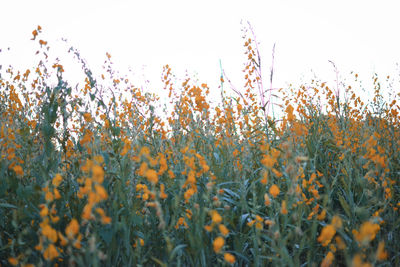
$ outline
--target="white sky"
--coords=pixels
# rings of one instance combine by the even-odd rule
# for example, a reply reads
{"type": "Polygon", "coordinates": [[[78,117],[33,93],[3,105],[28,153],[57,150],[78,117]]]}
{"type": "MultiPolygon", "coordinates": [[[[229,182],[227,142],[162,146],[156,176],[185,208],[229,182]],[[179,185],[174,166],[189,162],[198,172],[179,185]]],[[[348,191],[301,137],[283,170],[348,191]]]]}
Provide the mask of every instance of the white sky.
{"type": "Polygon", "coordinates": [[[250,21],[260,44],[264,74],[264,80],[268,85],[272,46],[276,42],[274,81],[273,87],[284,87],[287,82],[296,82],[304,75],[309,78],[311,68],[322,80],[333,81],[335,76],[330,60],[335,62],[340,72],[346,75],[352,70],[369,80],[374,70],[383,75],[400,73],[395,63],[400,62],[400,40],[399,36],[400,20],[400,2],[383,0],[377,1],[336,0],[332,1],[316,0],[234,1],[212,0],[192,1],[188,0],[162,1],[143,0],[137,1],[120,0],[104,1],[75,0],[63,1],[54,0],[42,1],[2,0],[0,20],[0,49],[13,48],[6,58],[4,51],[0,56],[0,64],[22,66],[31,62],[33,44],[30,40],[32,31],[40,24],[43,29],[42,39],[49,41],[51,48],[61,45],[60,37],[67,38],[70,43],[80,50],[82,55],[95,70],[99,70],[105,59],[105,51],[110,53],[117,69],[125,73],[130,66],[141,84],[143,75],[154,85],[154,90],[158,89],[163,65],[169,64],[174,72],[181,78],[187,69],[191,77],[196,73],[201,82],[207,82],[210,86],[218,87],[220,73],[219,60],[221,60],[226,73],[238,88],[244,84],[242,71],[245,60],[240,20],[250,21]]]}

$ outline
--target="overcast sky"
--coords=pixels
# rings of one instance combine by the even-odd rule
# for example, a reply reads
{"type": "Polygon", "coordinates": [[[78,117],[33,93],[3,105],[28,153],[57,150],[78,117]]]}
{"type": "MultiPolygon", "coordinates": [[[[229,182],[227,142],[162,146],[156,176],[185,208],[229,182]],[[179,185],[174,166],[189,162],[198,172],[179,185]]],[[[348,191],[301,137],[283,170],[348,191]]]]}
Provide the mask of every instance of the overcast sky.
{"type": "Polygon", "coordinates": [[[139,78],[144,76],[153,83],[155,88],[160,80],[163,65],[169,64],[178,76],[183,76],[186,71],[212,86],[217,86],[220,73],[219,59],[226,73],[238,87],[244,85],[242,72],[244,60],[241,20],[251,22],[260,46],[265,80],[269,80],[272,47],[276,42],[274,87],[284,87],[287,82],[297,82],[302,76],[309,77],[312,69],[322,80],[332,81],[335,77],[332,66],[328,60],[335,62],[340,72],[346,76],[352,69],[369,79],[374,70],[383,75],[396,73],[396,63],[400,62],[400,40],[399,35],[400,21],[398,1],[356,1],[344,0],[326,1],[296,0],[256,1],[212,0],[192,1],[188,0],[136,1],[121,0],[103,1],[76,0],[62,1],[55,0],[39,1],[6,0],[1,2],[0,31],[0,48],[12,47],[7,58],[4,52],[0,54],[0,64],[30,64],[32,57],[32,30],[39,24],[43,29],[42,38],[48,41],[53,49],[62,45],[61,38],[67,38],[70,43],[80,50],[82,55],[94,69],[99,70],[105,59],[105,53],[109,51],[117,68],[124,72],[130,67],[139,78]]]}

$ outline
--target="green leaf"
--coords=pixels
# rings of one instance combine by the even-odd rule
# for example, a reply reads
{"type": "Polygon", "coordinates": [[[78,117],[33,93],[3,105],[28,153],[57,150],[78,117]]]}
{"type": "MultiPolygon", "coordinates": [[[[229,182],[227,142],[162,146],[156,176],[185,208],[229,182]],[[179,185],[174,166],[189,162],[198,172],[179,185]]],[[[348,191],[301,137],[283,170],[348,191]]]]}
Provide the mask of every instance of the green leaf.
{"type": "Polygon", "coordinates": [[[342,195],[339,195],[339,201],[346,214],[350,219],[351,217],[351,215],[350,208],[347,202],[342,195]]]}
{"type": "Polygon", "coordinates": [[[182,250],[186,247],[188,246],[185,244],[179,244],[181,245],[177,245],[172,251],[170,255],[169,260],[172,261],[177,253],[182,250]]]}
{"type": "Polygon", "coordinates": [[[17,209],[18,207],[14,205],[7,203],[0,203],[0,208],[12,208],[17,209]]]}

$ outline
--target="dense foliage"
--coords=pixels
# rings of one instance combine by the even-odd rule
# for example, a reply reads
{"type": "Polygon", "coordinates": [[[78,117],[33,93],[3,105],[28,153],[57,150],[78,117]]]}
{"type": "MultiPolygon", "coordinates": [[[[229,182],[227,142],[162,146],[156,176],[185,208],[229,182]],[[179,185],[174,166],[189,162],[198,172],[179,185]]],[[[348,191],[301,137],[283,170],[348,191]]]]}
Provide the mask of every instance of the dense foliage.
{"type": "Polygon", "coordinates": [[[0,266],[137,266],[213,266],[218,265],[253,266],[325,266],[338,265],[361,266],[400,266],[400,187],[400,118],[398,101],[400,94],[381,89],[378,76],[374,76],[373,98],[365,103],[351,86],[337,85],[335,89],[315,80],[309,85],[276,90],[264,88],[260,71],[260,64],[254,36],[245,31],[245,52],[248,60],[244,69],[245,85],[243,89],[223,90],[230,85],[221,77],[221,103],[212,105],[209,85],[193,82],[189,77],[180,83],[173,79],[171,69],[167,64],[162,75],[169,104],[163,111],[158,110],[158,97],[132,85],[126,77],[120,77],[111,69],[111,56],[107,54],[105,73],[96,78],[75,49],[70,50],[85,77],[83,85],[73,86],[63,77],[64,67],[60,61],[48,62],[49,44],[41,39],[39,26],[32,34],[40,47],[37,57],[42,57],[38,65],[25,71],[18,71],[10,67],[0,74],[0,266]],[[270,114],[273,107],[282,114],[279,119],[270,114]]]}

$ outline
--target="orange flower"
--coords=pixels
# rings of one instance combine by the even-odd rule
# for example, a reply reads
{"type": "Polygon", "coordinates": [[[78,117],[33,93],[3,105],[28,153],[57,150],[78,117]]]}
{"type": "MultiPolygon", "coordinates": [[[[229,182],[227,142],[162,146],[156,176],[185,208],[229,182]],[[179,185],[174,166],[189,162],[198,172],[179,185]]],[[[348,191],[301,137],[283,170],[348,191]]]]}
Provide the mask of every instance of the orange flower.
{"type": "Polygon", "coordinates": [[[98,198],[99,196],[101,200],[106,200],[108,198],[108,194],[106,190],[105,190],[103,186],[97,184],[96,183],[95,188],[98,198]]]}
{"type": "Polygon", "coordinates": [[[340,217],[336,215],[332,218],[331,224],[336,228],[334,229],[340,229],[342,226],[342,221],[340,217]]]}
{"type": "Polygon", "coordinates": [[[91,122],[92,121],[92,117],[90,113],[84,113],[83,115],[86,122],[91,122]]]}
{"type": "Polygon", "coordinates": [[[222,222],[222,218],[216,210],[212,210],[211,213],[211,215],[213,223],[217,223],[218,224],[222,222]]]}
{"type": "Polygon", "coordinates": [[[208,232],[211,232],[213,228],[211,225],[207,225],[205,227],[204,225],[204,229],[208,232]]]}
{"type": "Polygon", "coordinates": [[[102,224],[110,224],[112,220],[110,217],[106,216],[102,216],[101,219],[102,224]]]}
{"type": "Polygon", "coordinates": [[[57,187],[58,187],[62,181],[63,178],[62,177],[58,172],[53,179],[52,182],[52,184],[57,187]]]}
{"type": "Polygon", "coordinates": [[[172,170],[168,170],[168,174],[171,179],[174,179],[176,177],[172,170]]]}
{"type": "Polygon", "coordinates": [[[152,169],[148,169],[145,174],[145,175],[149,182],[153,183],[151,184],[156,184],[158,181],[158,176],[156,171],[152,169]]]}
{"type": "Polygon", "coordinates": [[[265,185],[267,184],[268,180],[268,173],[265,169],[263,172],[263,177],[260,182],[265,185]]]}
{"type": "Polygon", "coordinates": [[[225,261],[231,264],[234,264],[235,262],[235,258],[232,254],[228,253],[225,253],[224,256],[225,261]]]}
{"type": "Polygon", "coordinates": [[[53,244],[50,244],[45,251],[44,250],[43,257],[47,260],[52,260],[57,257],[58,257],[59,254],[56,248],[53,244]]]}
{"type": "Polygon", "coordinates": [[[79,225],[78,221],[74,218],[73,218],[66,228],[65,231],[66,234],[69,239],[73,239],[75,235],[79,232],[79,225]]]}
{"type": "Polygon", "coordinates": [[[161,199],[165,199],[169,196],[165,193],[165,186],[164,184],[160,184],[160,197],[161,199]]]}
{"type": "Polygon", "coordinates": [[[104,179],[104,172],[102,167],[98,165],[94,165],[96,166],[93,166],[92,171],[93,180],[98,183],[102,183],[104,179]]]}
{"type": "Polygon", "coordinates": [[[45,195],[45,199],[48,203],[49,202],[53,201],[54,197],[52,193],[53,192],[48,191],[48,193],[47,191],[45,195]]]}
{"type": "Polygon", "coordinates": [[[279,187],[278,186],[274,184],[274,185],[271,186],[269,190],[269,193],[275,198],[279,195],[280,191],[279,187]]]}
{"type": "Polygon", "coordinates": [[[279,178],[283,176],[283,174],[274,168],[272,168],[272,172],[276,175],[275,176],[279,178]]]}
{"type": "Polygon", "coordinates": [[[102,155],[96,155],[95,157],[94,155],[94,160],[99,164],[103,163],[104,161],[104,159],[102,155]]]}
{"type": "Polygon", "coordinates": [[[189,189],[185,191],[184,196],[186,203],[188,203],[189,199],[195,194],[195,190],[193,188],[189,188],[189,189]]]}
{"type": "Polygon", "coordinates": [[[188,224],[186,222],[184,217],[180,217],[178,220],[177,224],[175,226],[176,229],[180,228],[178,227],[181,226],[185,226],[183,227],[188,228],[188,224]]]}
{"type": "Polygon", "coordinates": [[[62,246],[66,246],[68,242],[66,238],[63,236],[61,232],[58,232],[58,236],[61,244],[62,246]]]}
{"type": "Polygon", "coordinates": [[[39,40],[39,44],[42,45],[46,45],[47,43],[47,41],[41,40],[39,40]]]}
{"type": "Polygon", "coordinates": [[[258,215],[256,215],[256,220],[255,218],[256,222],[256,229],[260,229],[259,230],[263,229],[263,223],[262,225],[263,221],[263,218],[258,215]]]}
{"type": "Polygon", "coordinates": [[[7,259],[9,260],[8,261],[11,265],[16,266],[17,266],[19,262],[18,259],[11,257],[7,259]]]}
{"type": "Polygon", "coordinates": [[[93,204],[89,203],[87,204],[86,204],[83,210],[82,214],[82,218],[88,220],[92,217],[92,210],[93,204]]]}
{"type": "Polygon", "coordinates": [[[217,227],[219,227],[220,232],[223,236],[227,236],[229,234],[229,230],[228,229],[225,225],[221,224],[217,227]]]}
{"type": "Polygon", "coordinates": [[[272,157],[269,155],[264,155],[262,160],[261,161],[261,162],[264,166],[268,168],[272,168],[276,162],[276,159],[272,157]]]}
{"type": "Polygon", "coordinates": [[[35,40],[35,39],[38,34],[37,30],[35,30],[31,33],[33,34],[33,38],[30,40],[35,40]]]}
{"type": "Polygon", "coordinates": [[[351,266],[356,267],[371,267],[373,266],[369,263],[365,262],[364,263],[360,254],[357,254],[353,257],[351,266]]]}
{"type": "Polygon", "coordinates": [[[335,239],[337,247],[338,247],[338,249],[342,250],[346,249],[346,245],[342,238],[339,236],[338,235],[335,239]]]}
{"type": "Polygon", "coordinates": [[[321,246],[327,246],[331,241],[336,232],[335,227],[331,225],[328,225],[323,228],[321,233],[317,240],[323,245],[321,246]]]}
{"type": "Polygon", "coordinates": [[[285,199],[282,203],[281,209],[281,213],[285,215],[288,213],[286,202],[285,199]]]}
{"type": "Polygon", "coordinates": [[[60,193],[59,193],[58,189],[54,188],[53,193],[55,199],[60,199],[61,197],[60,193]]]}
{"type": "Polygon", "coordinates": [[[22,176],[24,173],[22,167],[19,165],[15,165],[13,168],[13,169],[17,175],[18,175],[22,176]]]}
{"type": "Polygon", "coordinates": [[[225,242],[224,238],[219,236],[219,237],[216,238],[213,242],[213,247],[215,252],[218,253],[220,252],[222,247],[224,246],[225,242]]]}
{"type": "Polygon", "coordinates": [[[353,235],[354,233],[355,238],[360,244],[365,245],[369,243],[371,241],[375,239],[376,235],[380,229],[380,227],[378,224],[374,224],[368,221],[361,225],[360,232],[356,231],[358,230],[353,230],[353,235]]]}
{"type": "Polygon", "coordinates": [[[384,241],[380,241],[378,247],[376,254],[376,259],[379,261],[386,260],[388,256],[388,253],[385,251],[384,246],[384,241]]]}
{"type": "Polygon", "coordinates": [[[317,219],[321,221],[325,219],[326,215],[326,210],[325,209],[323,210],[322,211],[318,216],[317,214],[317,219]]]}
{"type": "Polygon", "coordinates": [[[138,171],[138,174],[141,176],[145,176],[147,169],[148,171],[148,166],[146,162],[143,162],[140,167],[138,171]]]}
{"type": "Polygon", "coordinates": [[[327,267],[331,266],[334,259],[334,256],[332,252],[330,251],[329,251],[321,263],[321,267],[327,267]]]}
{"type": "Polygon", "coordinates": [[[265,200],[264,204],[267,206],[269,206],[271,203],[271,201],[267,193],[265,193],[264,196],[264,202],[265,200]]]}
{"type": "Polygon", "coordinates": [[[47,216],[49,211],[47,207],[48,206],[42,205],[41,206],[40,216],[43,217],[47,216]]]}

